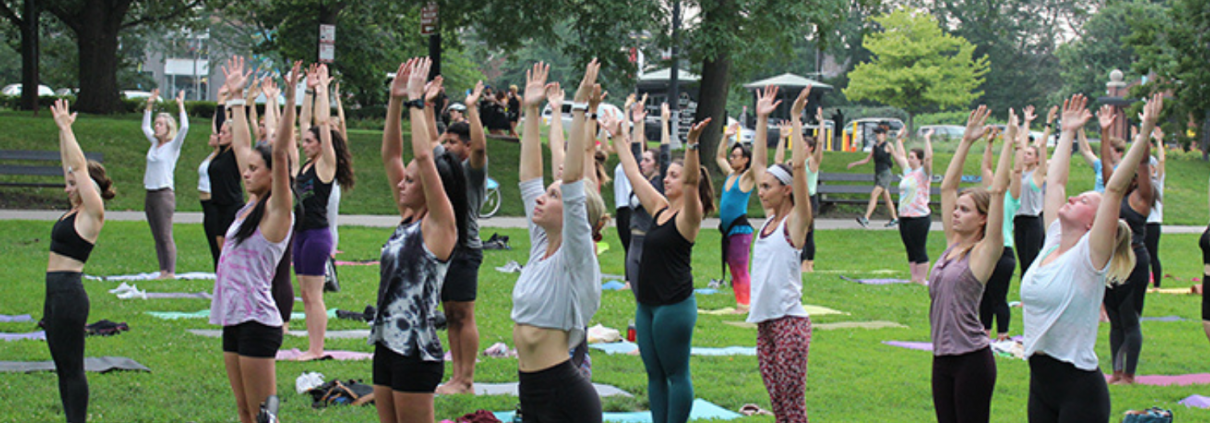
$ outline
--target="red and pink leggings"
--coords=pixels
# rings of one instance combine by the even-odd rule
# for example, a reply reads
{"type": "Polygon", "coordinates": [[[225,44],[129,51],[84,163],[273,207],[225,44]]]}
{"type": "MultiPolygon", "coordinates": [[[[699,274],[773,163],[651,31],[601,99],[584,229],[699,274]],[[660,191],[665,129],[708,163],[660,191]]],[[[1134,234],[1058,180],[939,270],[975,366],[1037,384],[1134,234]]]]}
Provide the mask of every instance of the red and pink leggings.
{"type": "Polygon", "coordinates": [[[750,285],[749,262],[753,233],[733,234],[728,236],[726,256],[726,262],[732,277],[732,286],[738,306],[748,306],[750,301],[750,285]]]}
{"type": "Polygon", "coordinates": [[[787,316],[777,319],[758,323],[757,349],[760,372],[770,396],[772,410],[776,417],[776,422],[808,422],[805,404],[805,387],[808,359],[808,353],[812,332],[812,324],[808,317],[787,316]]]}

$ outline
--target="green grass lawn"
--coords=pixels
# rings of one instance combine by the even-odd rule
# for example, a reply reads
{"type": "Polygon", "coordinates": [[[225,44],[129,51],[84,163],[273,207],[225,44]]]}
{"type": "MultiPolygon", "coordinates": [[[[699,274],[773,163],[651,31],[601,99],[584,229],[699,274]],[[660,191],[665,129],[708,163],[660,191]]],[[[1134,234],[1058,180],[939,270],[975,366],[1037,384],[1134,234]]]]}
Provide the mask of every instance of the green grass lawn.
{"type": "MultiPolygon", "coordinates": [[[[818,234],[818,272],[805,277],[805,302],[850,313],[812,317],[815,323],[888,320],[909,326],[899,329],[817,331],[813,334],[806,400],[814,422],[921,422],[934,420],[930,391],[931,354],[881,345],[881,340],[928,341],[928,294],[925,287],[904,285],[866,286],[840,280],[836,275],[907,278],[903,249],[894,231],[825,231],[818,234]],[[890,276],[874,272],[883,269],[894,271],[890,276]]],[[[144,311],[195,311],[209,308],[208,300],[119,300],[105,291],[118,283],[85,281],[91,304],[90,321],[105,319],[128,322],[132,330],[113,337],[87,339],[87,356],[128,356],[151,368],[152,372],[89,373],[92,422],[236,421],[235,406],[222,364],[219,339],[191,335],[186,329],[215,328],[202,319],[169,321],[150,318],[144,311]]],[[[1148,316],[1180,315],[1186,322],[1143,322],[1146,340],[1139,373],[1167,375],[1204,372],[1208,345],[1199,321],[1200,297],[1151,294],[1145,311],[1148,316]]],[[[0,265],[10,276],[0,286],[0,314],[41,314],[50,222],[0,221],[0,265]]],[[[513,251],[488,251],[481,272],[478,312],[482,349],[498,341],[511,345],[511,289],[517,276],[492,270],[510,260],[525,261],[527,238],[523,230],[484,229],[485,237],[494,232],[510,236],[513,251]]],[[[770,408],[754,357],[693,357],[691,363],[696,396],[733,410],[748,402],[770,408]]],[[[371,362],[279,362],[277,386],[282,397],[284,422],[375,421],[373,407],[310,409],[310,398],[293,392],[293,380],[304,371],[319,371],[329,379],[370,379],[371,362]]],[[[109,275],[154,271],[153,245],[144,222],[109,222],[87,267],[88,274],[109,275]]],[[[9,399],[0,421],[53,421],[62,419],[54,373],[0,373],[0,398],[9,399]]],[[[604,399],[606,411],[647,410],[645,372],[638,356],[611,356],[593,351],[594,382],[612,384],[636,395],[633,399],[604,399]]],[[[1182,407],[1176,402],[1190,395],[1210,393],[1210,386],[1162,387],[1110,387],[1114,413],[1156,406],[1174,409],[1181,421],[1210,421],[1210,411],[1182,407]]],[[[1029,369],[1024,361],[997,358],[998,376],[992,407],[995,422],[1025,422],[1029,369]]],[[[344,291],[326,296],[327,306],[358,311],[376,300],[378,266],[346,266],[339,269],[344,291]]],[[[1183,287],[1201,273],[1195,235],[1165,235],[1161,247],[1166,270],[1185,282],[1166,281],[1166,287],[1183,287]]],[[[755,346],[755,331],[723,324],[743,317],[701,315],[693,338],[696,346],[755,346]]],[[[341,229],[343,260],[375,260],[391,229],[347,227],[341,229]]],[[[180,272],[208,270],[211,266],[200,225],[176,225],[180,272]]],[[[437,419],[451,419],[477,409],[510,410],[518,403],[515,397],[446,396],[436,399],[437,419]]],[[[635,311],[631,292],[608,290],[592,323],[625,330],[635,311]]],[[[695,284],[700,288],[719,273],[717,231],[702,231],[694,254],[695,284]]],[[[482,357],[476,370],[479,382],[515,382],[516,360],[482,357]]],[[[0,360],[50,360],[44,341],[13,341],[0,347],[0,360]]],[[[138,287],[153,292],[210,290],[213,282],[201,281],[139,282],[138,287]]],[[[600,257],[603,273],[622,274],[622,250],[610,230],[610,249],[600,257]]],[[[733,306],[732,293],[698,296],[700,308],[733,306]]],[[[364,340],[328,340],[328,348],[370,352],[364,340]]],[[[1102,325],[1097,348],[1103,369],[1108,367],[1107,325],[1102,325]]],[[[0,323],[0,333],[35,331],[32,323],[0,323]]],[[[365,328],[364,324],[332,319],[331,330],[365,328]]],[[[942,237],[933,232],[928,249],[934,256],[944,249],[942,237]]],[[[283,348],[307,348],[304,338],[287,337],[283,348]]],[[[1021,334],[1020,309],[1014,309],[1012,334],[1021,334]]],[[[768,416],[743,421],[773,422],[768,416]]],[[[1015,281],[1009,299],[1019,298],[1015,281]]]]}
{"type": "MultiPolygon", "coordinates": [[[[141,115],[109,117],[84,115],[73,126],[84,151],[104,153],[105,163],[120,195],[108,204],[110,210],[142,210],[144,198],[142,181],[148,144],[139,129],[141,115]]],[[[383,171],[380,157],[381,131],[350,129],[350,141],[357,181],[356,190],[342,194],[341,212],[347,214],[392,214],[396,212],[383,171]]],[[[1206,179],[1210,166],[1196,153],[1170,153],[1165,195],[1165,223],[1181,225],[1203,225],[1207,218],[1207,198],[1206,179]]],[[[0,117],[0,145],[4,149],[57,150],[57,129],[45,110],[35,118],[28,112],[2,111],[0,117]]],[[[196,190],[198,164],[210,153],[206,143],[209,132],[209,120],[194,118],[176,170],[177,209],[181,211],[200,211],[196,190]]],[[[520,144],[489,139],[489,175],[500,183],[503,201],[499,213],[503,216],[520,216],[524,214],[517,189],[517,167],[520,144]]],[[[65,208],[66,200],[60,189],[0,188],[0,209],[17,206],[42,208],[65,208]]],[[[823,164],[823,172],[845,172],[872,173],[873,164],[846,171],[847,164],[865,157],[865,153],[826,152],[823,164]]],[[[1093,189],[1094,173],[1080,158],[1074,158],[1067,192],[1074,193],[1093,189]]],[[[934,173],[943,174],[952,155],[953,143],[938,143],[934,173]]],[[[964,174],[977,176],[983,149],[980,144],[965,163],[964,174]]],[[[850,216],[864,211],[864,207],[840,206],[824,217],[850,216]]],[[[757,196],[750,197],[750,216],[763,216],[757,196]]],[[[612,188],[601,191],[607,204],[613,204],[612,188]]],[[[29,180],[11,176],[0,176],[0,182],[29,180]]],[[[713,181],[717,193],[721,189],[721,176],[716,174],[713,181]]],[[[610,158],[608,166],[610,176],[617,161],[616,156],[610,158]]],[[[404,131],[408,130],[410,122],[404,121],[404,131]]],[[[410,148],[405,148],[405,157],[410,155],[410,148]]],[[[880,216],[886,210],[880,207],[880,216]]]]}

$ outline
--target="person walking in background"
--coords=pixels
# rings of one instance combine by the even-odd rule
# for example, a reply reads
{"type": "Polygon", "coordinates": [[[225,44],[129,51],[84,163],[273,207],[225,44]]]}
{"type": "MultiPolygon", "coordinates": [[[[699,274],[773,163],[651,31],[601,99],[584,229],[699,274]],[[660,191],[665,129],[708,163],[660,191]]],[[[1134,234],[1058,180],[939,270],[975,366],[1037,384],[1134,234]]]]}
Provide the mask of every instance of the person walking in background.
{"type": "Polygon", "coordinates": [[[868,228],[869,219],[875,210],[879,198],[883,199],[889,211],[891,218],[885,227],[893,227],[899,223],[896,210],[891,198],[889,188],[893,177],[892,170],[893,164],[891,154],[892,147],[887,140],[887,136],[890,126],[884,122],[879,124],[873,131],[877,141],[866,158],[847,164],[848,169],[867,164],[872,159],[875,165],[875,185],[871,193],[865,214],[857,219],[858,223],[863,227],[868,228]]]}

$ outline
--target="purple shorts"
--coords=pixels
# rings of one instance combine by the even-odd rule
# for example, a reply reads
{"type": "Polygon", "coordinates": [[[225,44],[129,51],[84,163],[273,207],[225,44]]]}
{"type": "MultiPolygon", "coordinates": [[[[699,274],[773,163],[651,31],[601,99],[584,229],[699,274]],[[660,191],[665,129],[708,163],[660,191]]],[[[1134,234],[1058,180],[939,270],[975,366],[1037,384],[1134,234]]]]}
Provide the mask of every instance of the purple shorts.
{"type": "Polygon", "coordinates": [[[295,231],[293,241],[293,266],[297,275],[314,276],[325,276],[326,266],[333,248],[333,242],[330,229],[326,228],[295,231]]]}

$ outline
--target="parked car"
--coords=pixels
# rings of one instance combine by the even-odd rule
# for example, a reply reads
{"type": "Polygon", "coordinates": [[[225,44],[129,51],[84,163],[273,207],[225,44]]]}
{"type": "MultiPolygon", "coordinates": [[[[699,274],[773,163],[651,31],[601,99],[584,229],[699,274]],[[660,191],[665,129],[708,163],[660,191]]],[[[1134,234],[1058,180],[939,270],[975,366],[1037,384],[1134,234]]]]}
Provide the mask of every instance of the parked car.
{"type": "MultiPolygon", "coordinates": [[[[122,97],[126,99],[146,99],[151,97],[151,93],[146,91],[136,90],[125,90],[121,92],[122,97]]],[[[163,100],[158,95],[156,99],[158,101],[163,100]]]]}
{"type": "Polygon", "coordinates": [[[739,127],[738,137],[739,141],[750,146],[754,138],[755,130],[743,127],[735,118],[728,116],[727,119],[727,125],[725,132],[729,144],[736,142],[736,135],[733,128],[739,127]]]}
{"type": "MultiPolygon", "coordinates": [[[[6,85],[0,92],[0,94],[7,96],[22,96],[23,86],[21,83],[6,85]]],[[[46,85],[38,85],[38,96],[54,96],[56,92],[46,85]]]]}
{"type": "MultiPolygon", "coordinates": [[[[572,103],[569,101],[562,103],[560,117],[562,121],[564,132],[569,131],[572,123],[572,115],[571,111],[572,103]]],[[[608,115],[619,120],[623,118],[623,113],[618,107],[608,103],[601,103],[598,107],[598,115],[608,115]]],[[[548,102],[544,107],[540,115],[543,125],[549,125],[550,121],[553,117],[553,112],[548,102]]],[[[520,121],[517,127],[518,132],[523,132],[524,122],[524,114],[522,114],[520,121]]]]}
{"type": "Polygon", "coordinates": [[[864,151],[870,151],[875,143],[876,137],[872,131],[884,122],[888,124],[892,133],[899,130],[906,125],[900,120],[895,118],[864,118],[851,121],[845,124],[844,136],[850,140],[850,146],[859,146],[864,151]],[[856,133],[853,132],[856,127],[856,133]]]}
{"type": "Polygon", "coordinates": [[[959,141],[965,135],[965,127],[954,125],[927,125],[919,127],[916,133],[918,138],[922,138],[925,132],[930,129],[933,131],[932,139],[939,142],[950,141],[959,141]]]}

